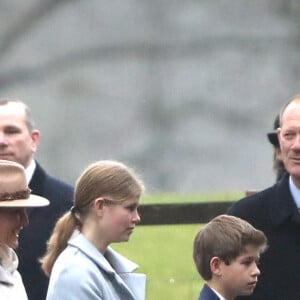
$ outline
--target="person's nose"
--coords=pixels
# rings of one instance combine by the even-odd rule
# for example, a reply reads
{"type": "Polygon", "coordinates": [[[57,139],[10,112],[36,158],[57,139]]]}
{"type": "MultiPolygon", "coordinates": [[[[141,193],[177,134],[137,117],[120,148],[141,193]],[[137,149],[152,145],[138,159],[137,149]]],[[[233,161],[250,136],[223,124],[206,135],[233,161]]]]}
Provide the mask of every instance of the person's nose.
{"type": "Polygon", "coordinates": [[[300,133],[298,133],[295,138],[292,145],[292,149],[295,150],[299,150],[300,148],[300,133]]]}
{"type": "Polygon", "coordinates": [[[260,276],[261,273],[259,267],[258,269],[258,265],[255,263],[252,271],[252,275],[253,277],[257,277],[260,276]]]}
{"type": "Polygon", "coordinates": [[[133,220],[134,223],[136,224],[140,223],[141,219],[137,209],[136,209],[134,213],[133,220]]]}
{"type": "Polygon", "coordinates": [[[2,132],[0,132],[0,145],[7,145],[7,140],[6,135],[2,132]]]}

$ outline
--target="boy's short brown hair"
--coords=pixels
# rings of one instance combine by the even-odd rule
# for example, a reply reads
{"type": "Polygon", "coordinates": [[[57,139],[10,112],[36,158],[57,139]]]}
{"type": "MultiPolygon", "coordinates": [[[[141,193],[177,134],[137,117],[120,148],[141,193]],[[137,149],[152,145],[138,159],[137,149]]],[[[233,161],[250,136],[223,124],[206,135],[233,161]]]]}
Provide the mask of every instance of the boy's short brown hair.
{"type": "Polygon", "coordinates": [[[262,252],[267,248],[267,238],[263,232],[254,228],[250,223],[237,217],[226,215],[221,215],[216,217],[206,224],[203,229],[199,231],[195,238],[194,242],[193,257],[197,270],[204,280],[210,280],[212,276],[210,265],[210,262],[213,257],[218,257],[227,264],[236,258],[245,251],[245,246],[252,245],[259,247],[262,252]]]}

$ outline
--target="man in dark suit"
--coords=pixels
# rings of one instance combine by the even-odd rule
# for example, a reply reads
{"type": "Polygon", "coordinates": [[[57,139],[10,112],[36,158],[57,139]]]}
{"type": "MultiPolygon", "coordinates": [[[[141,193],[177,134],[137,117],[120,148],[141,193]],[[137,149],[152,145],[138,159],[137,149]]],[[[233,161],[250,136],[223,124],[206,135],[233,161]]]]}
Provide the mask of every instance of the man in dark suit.
{"type": "Polygon", "coordinates": [[[26,177],[33,194],[39,195],[49,199],[50,204],[47,208],[40,210],[33,208],[28,210],[30,221],[29,226],[23,229],[20,234],[19,241],[19,248],[17,249],[19,260],[19,268],[29,300],[45,300],[48,284],[48,279],[41,270],[38,259],[42,257],[46,249],[46,243],[51,233],[56,220],[71,207],[73,196],[73,187],[47,174],[45,170],[34,159],[34,155],[37,150],[40,139],[40,132],[34,128],[29,109],[25,103],[15,99],[5,99],[0,101],[0,159],[15,161],[23,165],[26,170],[26,177]]]}
{"type": "Polygon", "coordinates": [[[269,248],[261,257],[260,263],[261,277],[253,294],[246,299],[265,300],[300,300],[300,253],[300,216],[299,212],[300,208],[300,95],[296,95],[281,109],[280,116],[280,127],[277,132],[284,164],[289,174],[285,174],[281,180],[269,188],[237,202],[229,209],[228,213],[243,218],[265,233],[269,242],[269,248]]]}

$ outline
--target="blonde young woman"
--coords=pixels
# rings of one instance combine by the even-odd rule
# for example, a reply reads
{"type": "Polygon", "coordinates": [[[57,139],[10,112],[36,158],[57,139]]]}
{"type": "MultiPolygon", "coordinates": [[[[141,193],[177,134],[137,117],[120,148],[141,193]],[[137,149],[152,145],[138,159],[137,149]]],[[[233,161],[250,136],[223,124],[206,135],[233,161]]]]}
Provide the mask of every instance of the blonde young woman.
{"type": "Polygon", "coordinates": [[[113,161],[99,161],[89,166],[78,179],[75,189],[74,204],[71,210],[59,219],[49,240],[47,253],[42,259],[42,267],[45,273],[51,276],[46,300],[76,299],[85,300],[94,300],[98,299],[109,300],[135,300],[145,299],[145,284],[146,278],[144,274],[132,273],[137,269],[137,265],[114,251],[109,245],[115,242],[127,242],[135,227],[141,221],[137,210],[144,188],[142,183],[134,172],[122,163],[113,161]]]}

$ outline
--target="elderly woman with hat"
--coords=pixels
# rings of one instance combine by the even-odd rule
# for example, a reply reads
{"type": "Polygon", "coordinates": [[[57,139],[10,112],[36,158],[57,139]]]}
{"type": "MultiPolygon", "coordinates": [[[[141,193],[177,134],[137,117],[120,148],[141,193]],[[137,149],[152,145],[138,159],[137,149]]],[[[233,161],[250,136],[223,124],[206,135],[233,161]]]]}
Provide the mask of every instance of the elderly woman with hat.
{"type": "Polygon", "coordinates": [[[42,197],[30,194],[30,190],[27,184],[24,167],[17,163],[0,159],[0,299],[11,300],[24,300],[28,298],[20,275],[17,270],[18,264],[18,258],[13,249],[17,248],[18,244],[18,236],[23,227],[28,225],[28,218],[26,210],[27,207],[33,207],[46,206],[50,203],[48,200],[42,197]]]}

